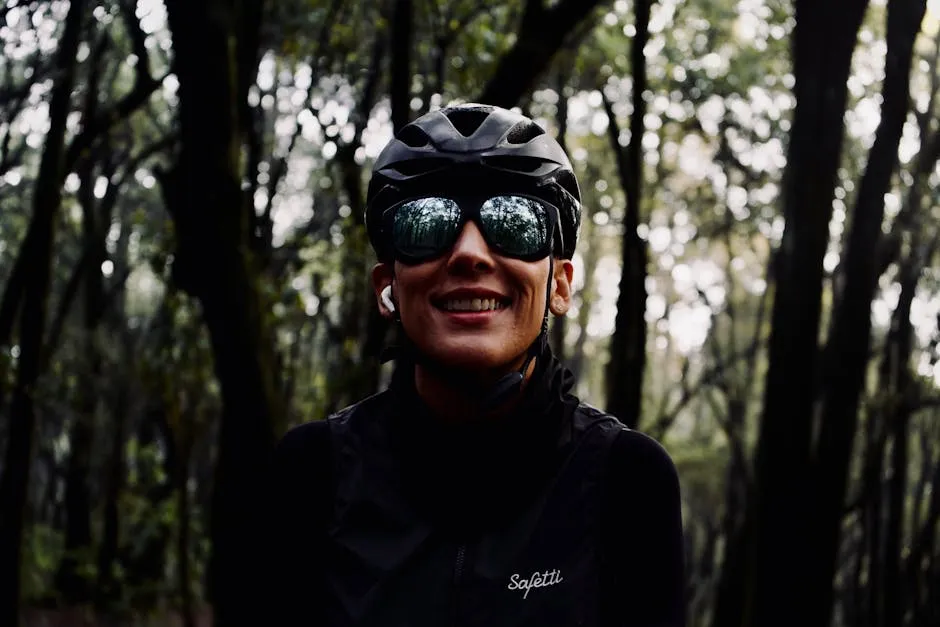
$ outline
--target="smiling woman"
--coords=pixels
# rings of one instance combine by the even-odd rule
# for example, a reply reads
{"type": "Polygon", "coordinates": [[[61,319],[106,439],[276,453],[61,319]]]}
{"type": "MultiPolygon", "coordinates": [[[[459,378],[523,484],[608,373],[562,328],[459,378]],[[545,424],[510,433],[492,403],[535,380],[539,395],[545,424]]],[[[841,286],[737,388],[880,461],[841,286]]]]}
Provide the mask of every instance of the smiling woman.
{"type": "Polygon", "coordinates": [[[471,104],[434,111],[405,126],[377,158],[369,188],[366,225],[378,259],[371,277],[379,311],[398,325],[397,366],[389,389],[327,418],[292,429],[278,445],[269,486],[271,527],[263,536],[276,538],[264,573],[268,607],[280,608],[285,623],[304,621],[319,625],[437,626],[442,624],[519,626],[683,625],[684,566],[678,478],[671,458],[658,443],[584,403],[572,394],[573,376],[553,355],[547,341],[548,315],[564,315],[571,304],[574,254],[581,217],[580,189],[563,148],[530,119],[502,108],[471,104]]]}

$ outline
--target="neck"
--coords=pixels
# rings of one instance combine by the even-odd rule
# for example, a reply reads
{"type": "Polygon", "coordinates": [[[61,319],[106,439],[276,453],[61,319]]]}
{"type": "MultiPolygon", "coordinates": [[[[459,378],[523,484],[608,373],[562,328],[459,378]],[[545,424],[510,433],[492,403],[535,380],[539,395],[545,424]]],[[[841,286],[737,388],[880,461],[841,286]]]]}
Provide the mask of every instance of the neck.
{"type": "MultiPolygon", "coordinates": [[[[462,385],[454,381],[435,374],[435,369],[426,367],[420,364],[415,365],[415,387],[418,394],[434,415],[451,422],[466,422],[484,417],[491,418],[504,415],[516,407],[535,369],[536,362],[533,358],[526,369],[521,390],[495,409],[484,409],[481,402],[487,392],[499,379],[505,373],[467,374],[467,384],[462,385]]],[[[524,355],[508,372],[517,371],[525,361],[524,355]]]]}

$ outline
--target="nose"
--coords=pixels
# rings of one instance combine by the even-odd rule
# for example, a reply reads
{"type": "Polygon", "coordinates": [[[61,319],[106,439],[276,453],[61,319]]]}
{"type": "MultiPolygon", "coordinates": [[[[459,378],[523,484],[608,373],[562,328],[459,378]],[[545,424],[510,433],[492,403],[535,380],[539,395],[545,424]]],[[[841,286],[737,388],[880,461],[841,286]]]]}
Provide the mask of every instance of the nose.
{"type": "Polygon", "coordinates": [[[495,265],[488,245],[476,224],[471,221],[467,221],[451,250],[448,260],[448,269],[453,272],[472,273],[490,271],[495,265]]]}

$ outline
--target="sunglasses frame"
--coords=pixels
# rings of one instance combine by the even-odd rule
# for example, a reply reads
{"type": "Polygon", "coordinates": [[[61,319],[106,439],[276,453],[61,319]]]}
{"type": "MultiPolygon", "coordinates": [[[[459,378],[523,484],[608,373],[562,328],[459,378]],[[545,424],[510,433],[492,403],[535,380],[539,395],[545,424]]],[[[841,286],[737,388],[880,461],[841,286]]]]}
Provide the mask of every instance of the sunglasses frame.
{"type": "Polygon", "coordinates": [[[392,255],[397,260],[407,265],[414,265],[427,262],[439,258],[452,248],[467,222],[472,221],[476,224],[482,236],[490,248],[501,256],[528,262],[541,260],[549,256],[557,249],[563,249],[562,235],[560,228],[560,208],[543,198],[529,194],[512,192],[469,196],[464,194],[457,197],[446,194],[425,194],[408,197],[390,206],[382,212],[382,229],[392,255]],[[454,202],[460,211],[460,218],[453,241],[438,252],[433,254],[418,256],[410,255],[398,249],[392,236],[395,214],[401,207],[410,202],[425,199],[444,199],[454,202]],[[488,201],[498,197],[519,197],[534,201],[545,209],[547,218],[548,236],[546,245],[538,251],[529,255],[512,254],[493,242],[482,221],[480,213],[484,204],[488,201]]]}

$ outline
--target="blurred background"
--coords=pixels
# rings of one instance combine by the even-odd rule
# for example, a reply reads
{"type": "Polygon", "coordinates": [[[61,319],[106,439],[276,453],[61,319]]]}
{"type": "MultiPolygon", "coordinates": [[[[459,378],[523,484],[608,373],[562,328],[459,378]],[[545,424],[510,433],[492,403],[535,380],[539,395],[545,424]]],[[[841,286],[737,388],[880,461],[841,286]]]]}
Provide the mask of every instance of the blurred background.
{"type": "Polygon", "coordinates": [[[5,0],[0,12],[0,625],[229,625],[237,622],[247,580],[239,535],[260,462],[288,427],[316,419],[383,388],[389,372],[376,359],[390,337],[367,283],[373,259],[361,220],[370,164],[394,130],[428,110],[466,100],[514,107],[536,119],[565,144],[581,181],[585,212],[576,262],[577,298],[567,317],[553,322],[552,345],[578,376],[581,398],[664,442],[680,470],[687,542],[689,626],[725,627],[801,626],[934,627],[940,623],[940,231],[938,65],[940,2],[921,0],[210,0],[5,0]]]}

